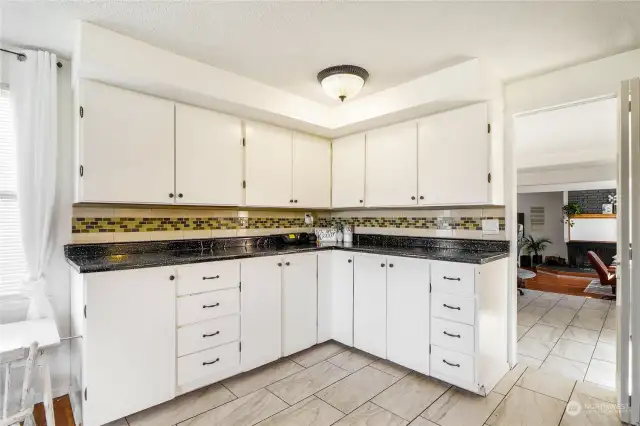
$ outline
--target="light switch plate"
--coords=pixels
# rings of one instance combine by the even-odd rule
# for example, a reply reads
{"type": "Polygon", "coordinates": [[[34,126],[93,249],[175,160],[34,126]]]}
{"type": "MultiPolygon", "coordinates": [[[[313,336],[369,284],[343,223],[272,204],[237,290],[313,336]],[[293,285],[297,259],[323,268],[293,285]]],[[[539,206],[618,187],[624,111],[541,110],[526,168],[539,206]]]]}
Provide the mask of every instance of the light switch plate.
{"type": "Polygon", "coordinates": [[[497,219],[483,219],[482,222],[482,230],[483,234],[499,234],[499,220],[497,219]]]}

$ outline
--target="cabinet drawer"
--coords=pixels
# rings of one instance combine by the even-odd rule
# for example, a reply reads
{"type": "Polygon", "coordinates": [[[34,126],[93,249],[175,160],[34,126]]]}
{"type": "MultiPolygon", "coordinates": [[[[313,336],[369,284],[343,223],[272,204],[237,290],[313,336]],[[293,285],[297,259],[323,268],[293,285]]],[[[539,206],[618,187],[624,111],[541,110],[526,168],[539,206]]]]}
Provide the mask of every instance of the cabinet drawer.
{"type": "Polygon", "coordinates": [[[211,377],[211,383],[225,378],[238,371],[240,356],[238,341],[221,346],[178,358],[177,365],[177,385],[180,386],[207,377],[211,377]]]}
{"type": "Polygon", "coordinates": [[[177,293],[179,296],[229,288],[238,287],[240,278],[240,261],[232,260],[234,261],[224,261],[194,264],[177,267],[177,276],[178,280],[177,287],[177,293]]]}
{"type": "Polygon", "coordinates": [[[473,356],[432,345],[431,362],[431,371],[434,376],[450,382],[454,384],[459,383],[466,384],[475,382],[475,378],[474,374],[475,368],[474,364],[475,360],[473,356]]]}
{"type": "Polygon", "coordinates": [[[179,297],[177,301],[177,326],[215,318],[239,312],[239,290],[235,288],[233,289],[222,290],[187,296],[179,297]]]}
{"type": "Polygon", "coordinates": [[[475,353],[475,327],[468,325],[440,319],[433,317],[431,325],[431,340],[432,344],[448,349],[465,353],[472,355],[475,353]]]}
{"type": "Polygon", "coordinates": [[[457,263],[444,262],[432,263],[431,283],[433,291],[443,293],[452,293],[472,296],[475,292],[474,279],[475,281],[475,266],[457,263]]]}
{"type": "Polygon", "coordinates": [[[240,318],[238,314],[187,325],[178,328],[177,333],[178,357],[231,342],[239,340],[240,330],[240,318]]]}
{"type": "Polygon", "coordinates": [[[474,325],[475,321],[475,299],[471,297],[466,297],[454,294],[444,294],[432,293],[432,316],[439,318],[467,324],[474,325]]]}

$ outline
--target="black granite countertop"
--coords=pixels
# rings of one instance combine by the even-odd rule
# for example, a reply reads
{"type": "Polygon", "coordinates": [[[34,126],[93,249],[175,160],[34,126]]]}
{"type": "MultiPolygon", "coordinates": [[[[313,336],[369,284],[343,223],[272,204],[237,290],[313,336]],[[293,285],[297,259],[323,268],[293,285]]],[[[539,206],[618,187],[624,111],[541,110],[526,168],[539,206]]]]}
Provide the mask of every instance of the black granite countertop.
{"type": "Polygon", "coordinates": [[[217,241],[209,246],[202,243],[198,245],[191,244],[179,246],[165,243],[158,246],[134,244],[122,245],[105,245],[101,247],[81,245],[67,246],[67,261],[79,273],[88,273],[186,264],[267,256],[273,256],[329,250],[344,250],[364,253],[476,264],[482,264],[508,257],[508,242],[496,242],[503,244],[486,245],[477,240],[467,240],[466,244],[432,244],[415,244],[415,239],[406,244],[398,244],[397,238],[394,244],[381,244],[380,237],[367,239],[357,239],[355,243],[318,243],[287,246],[274,244],[263,247],[251,244],[256,239],[243,239],[244,244],[233,244],[229,247],[217,241]],[[468,241],[478,241],[475,246],[468,241]]]}

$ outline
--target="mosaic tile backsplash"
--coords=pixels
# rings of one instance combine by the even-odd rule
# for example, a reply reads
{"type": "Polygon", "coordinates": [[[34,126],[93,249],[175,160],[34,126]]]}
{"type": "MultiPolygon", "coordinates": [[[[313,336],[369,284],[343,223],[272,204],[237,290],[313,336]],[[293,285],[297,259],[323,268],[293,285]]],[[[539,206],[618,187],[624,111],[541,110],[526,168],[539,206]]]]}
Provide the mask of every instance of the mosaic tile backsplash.
{"type": "Polygon", "coordinates": [[[347,224],[357,227],[405,228],[418,229],[441,229],[464,230],[473,230],[482,231],[482,219],[498,219],[500,230],[505,230],[505,217],[395,217],[333,217],[331,218],[319,218],[319,227],[332,227],[347,224]]]}

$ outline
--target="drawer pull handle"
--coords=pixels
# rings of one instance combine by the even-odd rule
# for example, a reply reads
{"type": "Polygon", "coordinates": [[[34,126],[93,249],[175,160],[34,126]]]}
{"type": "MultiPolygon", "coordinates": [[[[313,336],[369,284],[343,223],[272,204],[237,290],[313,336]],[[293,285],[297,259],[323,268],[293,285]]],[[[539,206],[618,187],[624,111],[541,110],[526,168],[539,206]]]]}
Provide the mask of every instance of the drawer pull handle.
{"type": "Polygon", "coordinates": [[[450,337],[461,338],[461,335],[457,334],[451,334],[446,331],[443,331],[443,335],[444,334],[450,337]]]}
{"type": "Polygon", "coordinates": [[[211,308],[216,307],[220,305],[220,303],[216,303],[212,305],[203,305],[202,307],[203,309],[207,308],[211,308]]]}
{"type": "Polygon", "coordinates": [[[448,365],[454,367],[458,367],[459,369],[460,365],[461,364],[455,364],[451,363],[444,359],[443,358],[443,362],[448,365]]]}
{"type": "Polygon", "coordinates": [[[216,331],[215,333],[207,334],[203,334],[202,337],[205,338],[215,336],[220,334],[220,331],[216,331]]]}
{"type": "Polygon", "coordinates": [[[456,310],[461,310],[461,308],[459,307],[455,307],[445,304],[443,304],[443,307],[445,307],[449,309],[456,310]]]}
{"type": "Polygon", "coordinates": [[[462,280],[458,277],[451,277],[443,276],[443,279],[447,280],[456,281],[460,281],[462,280]]]}
{"type": "Polygon", "coordinates": [[[213,364],[217,363],[220,359],[221,358],[216,358],[215,360],[208,362],[203,362],[202,365],[204,366],[213,364]]]}
{"type": "Polygon", "coordinates": [[[217,279],[221,277],[218,275],[215,276],[209,277],[204,277],[201,279],[206,280],[217,279]]]}

